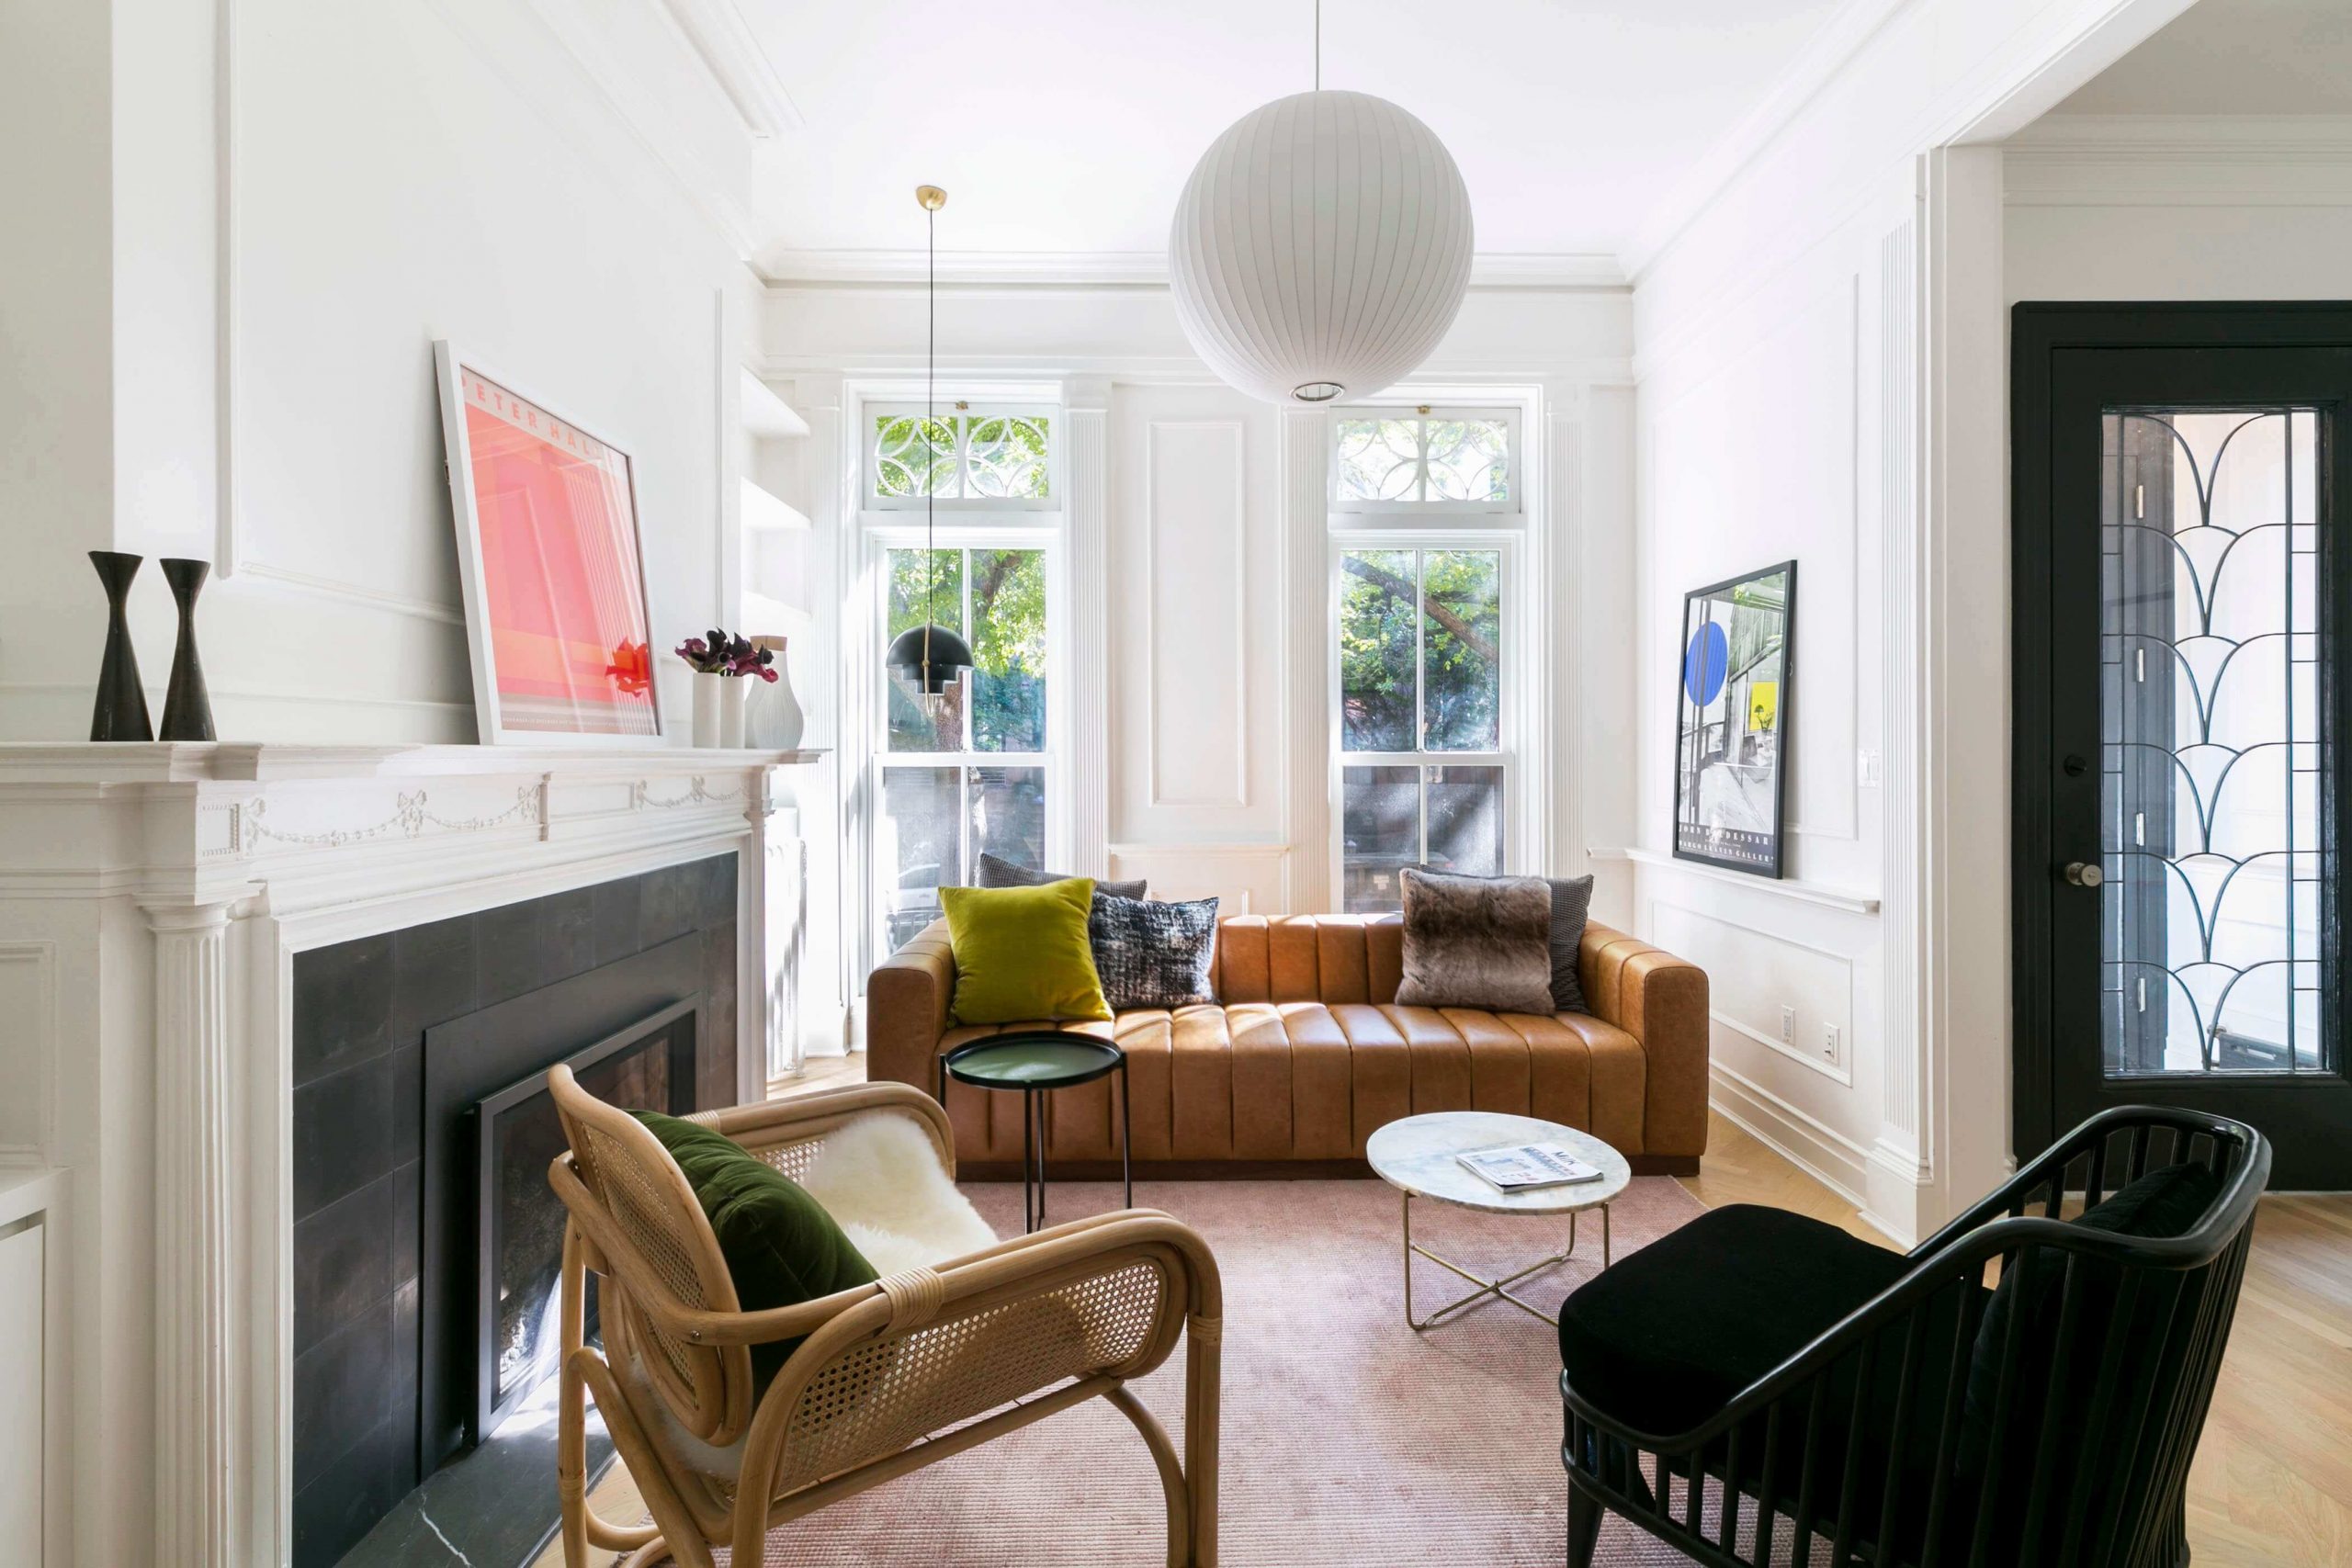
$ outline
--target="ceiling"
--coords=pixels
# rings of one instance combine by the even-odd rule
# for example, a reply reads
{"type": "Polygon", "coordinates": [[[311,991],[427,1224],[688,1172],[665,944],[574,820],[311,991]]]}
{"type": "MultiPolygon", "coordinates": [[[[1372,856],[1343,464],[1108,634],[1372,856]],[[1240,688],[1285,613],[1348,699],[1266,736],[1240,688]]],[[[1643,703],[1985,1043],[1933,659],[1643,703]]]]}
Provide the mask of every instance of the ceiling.
{"type": "MultiPolygon", "coordinates": [[[[917,0],[737,0],[749,34],[805,122],[763,144],[756,265],[775,277],[884,271],[890,253],[921,253],[924,222],[911,191],[927,181],[950,191],[937,237],[944,256],[1093,257],[1142,273],[1156,265],[1181,189],[1197,157],[1222,129],[1262,102],[1313,85],[1313,0],[1022,0],[992,6],[917,0]]],[[[1393,99],[1426,121],[1451,148],[1471,192],[1481,256],[1612,257],[1623,252],[1646,213],[1752,110],[1848,0],[1325,0],[1322,82],[1393,99]]]]}
{"type": "Polygon", "coordinates": [[[2125,115],[2352,115],[2352,0],[2201,0],[2058,106],[2053,113],[2125,115]]]}

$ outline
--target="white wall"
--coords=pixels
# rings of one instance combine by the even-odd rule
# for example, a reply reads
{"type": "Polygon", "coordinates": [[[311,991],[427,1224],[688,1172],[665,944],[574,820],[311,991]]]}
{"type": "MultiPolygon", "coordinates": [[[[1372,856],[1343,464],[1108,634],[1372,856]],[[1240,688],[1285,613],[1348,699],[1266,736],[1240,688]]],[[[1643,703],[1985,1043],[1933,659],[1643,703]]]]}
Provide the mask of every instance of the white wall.
{"type": "Polygon", "coordinates": [[[1908,1239],[2000,1179],[2007,1158],[2007,568],[1999,152],[1970,146],[2014,132],[2186,7],[2185,0],[1912,0],[1848,8],[1767,105],[1665,208],[1640,255],[1634,298],[1641,486],[1636,925],[1707,964],[1714,980],[1716,1105],[1842,1190],[1889,1232],[1908,1239]],[[1791,556],[1800,563],[1788,876],[1781,886],[1670,863],[1675,670],[1685,591],[1791,556]],[[1824,1031],[1839,1025],[1843,1060],[1824,1055],[1824,1031]]]}
{"type": "MultiPolygon", "coordinates": [[[[1186,346],[1164,287],[943,284],[937,326],[943,389],[976,381],[1060,386],[1072,405],[1102,409],[1100,421],[1066,420],[1074,467],[1068,524],[1072,572],[1100,571],[1100,599],[1076,585],[1072,605],[1101,604],[1107,654],[1099,731],[1089,731],[1075,679],[1058,689],[1080,707],[1076,743],[1099,748],[1097,765],[1073,767],[1078,839],[1081,871],[1145,876],[1168,896],[1221,895],[1232,908],[1267,913],[1329,908],[1323,677],[1325,518],[1317,419],[1251,400],[1214,381],[1186,346]]],[[[1415,385],[1538,387],[1547,416],[1522,434],[1546,479],[1551,577],[1529,605],[1552,629],[1545,683],[1562,748],[1554,761],[1546,860],[1554,869],[1582,870],[1587,845],[1624,841],[1623,737],[1630,724],[1630,299],[1622,288],[1479,288],[1415,385]]],[[[810,405],[838,401],[842,385],[921,378],[926,322],[922,288],[888,283],[776,285],[765,297],[767,369],[810,405]]],[[[810,558],[842,558],[825,536],[847,526],[821,473],[799,476],[819,530],[810,558]]],[[[1607,864],[1602,918],[1624,919],[1624,867],[1607,864]]],[[[811,700],[811,713],[841,711],[838,696],[811,700]]],[[[831,449],[845,468],[848,445],[835,431],[831,449]]]]}
{"type": "Polygon", "coordinates": [[[2007,300],[2164,300],[2341,299],[2352,294],[2352,118],[2103,116],[2064,114],[2045,117],[2005,145],[2003,287],[2007,300]]]}
{"type": "MultiPolygon", "coordinates": [[[[656,643],[707,624],[720,604],[724,395],[753,331],[753,280],[685,169],[729,111],[714,86],[662,105],[670,142],[582,49],[628,50],[651,85],[686,45],[650,14],[574,17],[571,0],[320,6],[292,0],[116,1],[68,10],[113,27],[111,65],[74,82],[74,103],[112,108],[100,178],[77,180],[0,270],[9,318],[71,336],[64,350],[6,375],[6,396],[74,425],[72,451],[107,454],[109,485],[0,468],[0,514],[28,536],[95,506],[98,538],[26,554],[0,591],[0,736],[66,739],[85,733],[103,626],[96,581],[77,550],[96,545],[216,561],[198,623],[220,736],[231,739],[472,740],[474,722],[430,344],[442,335],[633,455],[656,643]],[[104,226],[111,214],[111,264],[62,287],[41,258],[51,225],[104,226]],[[71,401],[58,365],[112,367],[103,391],[71,401]],[[94,321],[73,307],[94,288],[105,301],[94,321]]],[[[134,596],[136,639],[156,714],[173,649],[169,597],[151,563],[134,596]]],[[[47,130],[8,143],[44,159],[47,130]]]]}

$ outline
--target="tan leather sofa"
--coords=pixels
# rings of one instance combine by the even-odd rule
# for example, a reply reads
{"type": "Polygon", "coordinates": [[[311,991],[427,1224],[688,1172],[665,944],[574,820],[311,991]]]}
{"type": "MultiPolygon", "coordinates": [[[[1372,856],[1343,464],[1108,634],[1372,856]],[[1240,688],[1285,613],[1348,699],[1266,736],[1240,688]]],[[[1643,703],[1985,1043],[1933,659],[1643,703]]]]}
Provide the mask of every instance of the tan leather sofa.
{"type": "MultiPolygon", "coordinates": [[[[1707,976],[1695,965],[1602,925],[1589,925],[1580,950],[1580,978],[1592,1012],[1543,1016],[1394,1005],[1402,966],[1398,918],[1326,915],[1221,919],[1213,973],[1220,1005],[1125,1012],[1111,1022],[1062,1026],[1114,1037],[1128,1052],[1134,1155],[1139,1171],[1170,1175],[1360,1173],[1367,1136],[1385,1122],[1415,1113],[1466,1108],[1532,1115],[1593,1133],[1628,1156],[1638,1173],[1693,1173],[1706,1146],[1709,1038],[1707,976]]],[[[1032,1025],[956,1027],[948,1015],[956,973],[946,925],[937,921],[871,974],[867,990],[868,1076],[937,1091],[937,1055],[971,1039],[1032,1025]]],[[[1047,1155],[1058,1175],[1115,1174],[1120,1149],[1115,1076],[1048,1097],[1047,1155]]],[[[981,1178],[1017,1175],[1022,1147],[1022,1097],[950,1084],[947,1098],[960,1171],[981,1178]]]]}

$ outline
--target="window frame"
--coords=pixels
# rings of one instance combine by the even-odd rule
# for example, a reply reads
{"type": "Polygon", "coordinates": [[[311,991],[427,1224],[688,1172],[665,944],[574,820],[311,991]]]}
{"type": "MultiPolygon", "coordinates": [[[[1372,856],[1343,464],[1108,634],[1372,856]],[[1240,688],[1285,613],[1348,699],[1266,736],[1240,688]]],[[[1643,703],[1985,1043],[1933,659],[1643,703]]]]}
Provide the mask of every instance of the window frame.
{"type": "MultiPolygon", "coordinates": [[[[1546,391],[1539,386],[1495,385],[1398,388],[1380,400],[1332,409],[1324,430],[1327,552],[1324,582],[1325,763],[1327,770],[1327,908],[1346,908],[1346,771],[1352,767],[1413,766],[1421,769],[1419,852],[1428,853],[1430,767],[1493,766],[1502,773],[1500,869],[1504,874],[1543,874],[1553,847],[1549,799],[1552,772],[1550,683],[1539,663],[1550,658],[1553,636],[1534,621],[1546,601],[1553,546],[1544,487],[1553,482],[1546,453],[1527,448],[1528,432],[1545,427],[1546,391]],[[1484,751],[1347,751],[1345,746],[1340,647],[1344,551],[1497,548],[1502,554],[1497,750],[1484,751]],[[1342,502],[1338,495],[1341,420],[1399,416],[1502,418],[1509,430],[1508,468],[1510,500],[1507,504],[1438,501],[1342,502]]],[[[1417,682],[1425,626],[1416,626],[1417,682]]],[[[1417,740],[1423,696],[1416,690],[1417,740]]]]}
{"type": "MultiPolygon", "coordinates": [[[[1346,911],[1346,773],[1353,768],[1414,767],[1419,770],[1418,852],[1425,862],[1429,847],[1429,769],[1435,767],[1492,767],[1501,773],[1499,869],[1508,874],[1521,852],[1525,837],[1520,820],[1523,796],[1524,749],[1520,667],[1523,656],[1522,596],[1510,586],[1521,577],[1527,545],[1521,529],[1458,526],[1403,530],[1391,526],[1369,529],[1334,526],[1329,530],[1326,579],[1326,678],[1329,713],[1330,905],[1336,910],[1346,911]],[[1340,631],[1346,575],[1342,561],[1347,553],[1372,550],[1494,550],[1498,554],[1499,605],[1496,748],[1477,750],[1350,750],[1346,746],[1340,631]]],[[[1416,687],[1414,732],[1418,741],[1424,734],[1425,615],[1415,616],[1416,687]]]]}
{"type": "MultiPolygon", "coordinates": [[[[1334,525],[1362,528],[1420,529],[1437,518],[1460,518],[1475,526],[1506,517],[1516,520],[1498,526],[1524,527],[1525,499],[1524,409],[1515,404],[1429,403],[1353,405],[1331,411],[1326,468],[1326,502],[1334,525]],[[1340,426],[1345,420],[1364,418],[1431,420],[1502,420],[1507,425],[1506,480],[1510,497],[1505,502],[1438,500],[1343,498],[1340,492],[1340,426]]],[[[1423,483],[1427,477],[1426,436],[1419,460],[1423,483]]]]}
{"type": "Polygon", "coordinates": [[[926,535],[922,525],[897,516],[864,527],[866,607],[878,667],[863,707],[862,733],[865,750],[864,849],[866,916],[861,926],[877,963],[890,953],[888,931],[893,871],[879,859],[886,775],[890,769],[958,769],[959,774],[958,845],[969,829],[970,769],[993,767],[1041,769],[1045,777],[1045,856],[1048,865],[1068,858],[1069,826],[1067,686],[1056,682],[1055,671],[1067,668],[1068,626],[1067,565],[1059,529],[941,522],[935,549],[964,551],[963,620],[969,626],[971,586],[970,552],[999,549],[1036,550],[1044,557],[1046,603],[1046,721],[1044,750],[896,750],[889,749],[889,677],[878,673],[881,632],[888,626],[888,557],[894,550],[922,550],[926,535]]]}
{"type": "MultiPolygon", "coordinates": [[[[876,399],[861,402],[855,429],[858,446],[858,509],[863,513],[922,512],[928,498],[936,512],[995,514],[1012,513],[1058,513],[1061,508],[1062,465],[1059,434],[1065,416],[1060,407],[1026,400],[942,398],[929,404],[899,399],[876,399]],[[878,459],[874,427],[878,419],[922,418],[928,417],[974,421],[996,417],[1045,417],[1051,421],[1047,430],[1046,468],[1047,494],[1043,497],[922,496],[885,496],[879,492],[878,459]]],[[[959,481],[968,470],[968,444],[960,426],[956,457],[959,481]]]]}

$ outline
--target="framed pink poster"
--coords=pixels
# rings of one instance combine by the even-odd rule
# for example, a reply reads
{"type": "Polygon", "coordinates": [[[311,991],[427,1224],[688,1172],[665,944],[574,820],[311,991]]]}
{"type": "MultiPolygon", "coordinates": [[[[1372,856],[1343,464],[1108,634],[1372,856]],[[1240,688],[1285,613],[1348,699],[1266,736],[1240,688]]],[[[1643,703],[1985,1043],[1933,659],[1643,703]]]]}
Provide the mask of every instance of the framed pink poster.
{"type": "Polygon", "coordinates": [[[485,743],[660,740],[662,720],[655,684],[631,460],[627,454],[473,364],[445,341],[435,344],[481,740],[485,743]]]}

